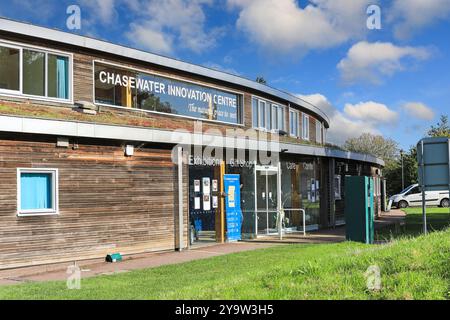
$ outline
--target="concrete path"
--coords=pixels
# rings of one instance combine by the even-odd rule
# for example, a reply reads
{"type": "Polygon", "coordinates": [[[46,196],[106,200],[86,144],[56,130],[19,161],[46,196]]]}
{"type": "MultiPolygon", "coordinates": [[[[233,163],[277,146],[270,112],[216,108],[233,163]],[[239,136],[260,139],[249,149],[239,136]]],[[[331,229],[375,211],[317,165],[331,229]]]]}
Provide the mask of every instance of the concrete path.
{"type": "MultiPolygon", "coordinates": [[[[156,267],[164,265],[176,264],[196,260],[233,253],[265,248],[273,246],[276,244],[270,243],[236,242],[238,243],[216,244],[196,248],[179,252],[172,251],[129,256],[125,256],[123,261],[118,263],[107,263],[100,259],[96,260],[81,261],[77,263],[82,272],[82,278],[118,273],[128,272],[132,270],[156,267]]],[[[36,266],[34,267],[0,271],[0,285],[7,285],[18,284],[26,282],[67,280],[67,267],[72,266],[74,262],[61,264],[45,266],[36,266]]]]}

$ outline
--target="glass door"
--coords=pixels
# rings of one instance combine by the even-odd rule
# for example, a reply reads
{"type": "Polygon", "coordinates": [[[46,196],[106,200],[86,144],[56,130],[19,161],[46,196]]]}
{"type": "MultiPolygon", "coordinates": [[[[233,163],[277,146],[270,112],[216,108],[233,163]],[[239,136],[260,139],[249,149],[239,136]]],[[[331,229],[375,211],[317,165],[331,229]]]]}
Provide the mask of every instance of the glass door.
{"type": "Polygon", "coordinates": [[[257,229],[257,234],[273,234],[278,232],[276,226],[277,221],[278,197],[278,167],[256,167],[256,189],[257,229]]]}

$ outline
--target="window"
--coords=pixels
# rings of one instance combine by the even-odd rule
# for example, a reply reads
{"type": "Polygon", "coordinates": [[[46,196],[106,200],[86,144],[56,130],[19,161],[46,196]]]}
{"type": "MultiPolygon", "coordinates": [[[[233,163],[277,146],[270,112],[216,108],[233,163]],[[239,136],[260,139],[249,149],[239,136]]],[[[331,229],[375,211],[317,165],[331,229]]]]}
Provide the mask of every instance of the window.
{"type": "Polygon", "coordinates": [[[17,172],[18,214],[21,215],[39,215],[58,214],[58,173],[57,169],[18,169],[17,172]]]}
{"type": "Polygon", "coordinates": [[[285,110],[286,109],[282,106],[276,105],[277,104],[272,104],[271,109],[271,125],[270,129],[278,132],[281,130],[285,130],[284,126],[285,120],[284,116],[285,110]]]}
{"type": "Polygon", "coordinates": [[[259,126],[258,108],[258,101],[256,98],[252,98],[252,120],[253,118],[252,124],[253,128],[258,128],[259,126]]]}
{"type": "Polygon", "coordinates": [[[309,116],[305,114],[303,114],[302,121],[302,138],[305,140],[309,140],[309,116]]]}
{"type": "Polygon", "coordinates": [[[294,137],[299,137],[299,111],[294,110],[290,110],[289,114],[290,128],[290,135],[294,137]]]}
{"type": "Polygon", "coordinates": [[[324,143],[323,142],[322,133],[322,123],[320,121],[316,120],[316,142],[320,144],[324,143]]]}
{"type": "Polygon", "coordinates": [[[20,50],[16,48],[12,48],[0,46],[0,90],[15,91],[20,91],[20,50]]]}
{"type": "Polygon", "coordinates": [[[55,54],[42,50],[38,50],[13,46],[6,44],[0,43],[0,93],[15,94],[63,100],[70,100],[70,72],[69,68],[70,62],[68,55],[63,55],[55,54]]]}
{"type": "Polygon", "coordinates": [[[271,103],[271,102],[260,99],[254,97],[252,100],[253,126],[253,127],[261,130],[277,132],[281,130],[285,131],[285,107],[280,105],[271,103]]]}
{"type": "Polygon", "coordinates": [[[335,200],[340,200],[342,199],[341,194],[341,176],[339,175],[335,175],[334,178],[334,188],[335,200]]]}

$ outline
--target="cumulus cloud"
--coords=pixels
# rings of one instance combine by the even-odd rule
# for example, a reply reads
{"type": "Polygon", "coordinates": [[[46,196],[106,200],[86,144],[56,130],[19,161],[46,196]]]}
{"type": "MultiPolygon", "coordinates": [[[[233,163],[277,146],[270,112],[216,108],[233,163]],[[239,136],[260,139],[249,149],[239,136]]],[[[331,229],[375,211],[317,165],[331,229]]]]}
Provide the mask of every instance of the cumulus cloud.
{"type": "Polygon", "coordinates": [[[394,24],[394,33],[397,38],[403,39],[408,38],[415,32],[422,28],[424,28],[440,20],[447,19],[450,15],[450,1],[446,0],[394,0],[392,6],[388,11],[388,20],[394,24]]]}
{"type": "Polygon", "coordinates": [[[363,120],[368,122],[379,123],[389,123],[397,120],[398,114],[394,111],[390,110],[385,104],[378,103],[371,101],[366,102],[362,102],[357,104],[346,104],[344,110],[345,114],[354,119],[363,120]]]}
{"type": "Polygon", "coordinates": [[[150,0],[133,0],[128,5],[137,17],[137,21],[131,25],[131,29],[127,36],[130,41],[135,45],[153,51],[168,53],[173,51],[175,42],[180,47],[198,53],[202,52],[215,46],[217,39],[224,35],[225,30],[222,28],[214,28],[207,32],[205,29],[206,16],[203,7],[212,4],[212,0],[168,0],[164,1],[150,0]],[[141,41],[146,39],[148,36],[148,41],[141,41]]]}
{"type": "Polygon", "coordinates": [[[403,105],[403,110],[410,116],[416,118],[420,120],[433,120],[435,116],[435,112],[431,108],[424,104],[420,102],[408,102],[403,105]]]}
{"type": "Polygon", "coordinates": [[[101,23],[106,24],[110,24],[114,21],[116,14],[116,8],[117,0],[81,0],[80,3],[84,8],[88,8],[92,12],[91,17],[95,17],[95,19],[99,19],[101,23]]]}
{"type": "Polygon", "coordinates": [[[405,70],[412,61],[419,61],[428,59],[431,54],[430,50],[423,47],[397,46],[389,42],[380,42],[370,43],[365,41],[361,41],[352,46],[347,53],[346,57],[340,61],[337,67],[341,74],[341,77],[344,82],[349,84],[354,83],[360,80],[374,84],[378,84],[382,83],[384,78],[391,76],[397,72],[405,70]]]}
{"type": "Polygon", "coordinates": [[[318,107],[328,115],[330,119],[330,127],[327,134],[327,142],[339,145],[344,144],[347,139],[360,136],[362,133],[367,132],[375,134],[379,134],[379,131],[371,124],[366,123],[363,121],[349,119],[345,114],[335,108],[327,98],[321,94],[313,94],[309,95],[297,95],[302,99],[318,107]]]}
{"type": "Polygon", "coordinates": [[[307,51],[311,49],[321,49],[333,47],[354,38],[359,38],[367,32],[366,25],[366,9],[369,4],[377,1],[361,0],[312,0],[303,8],[294,0],[228,0],[229,7],[239,9],[239,17],[236,24],[238,29],[246,33],[252,41],[265,48],[279,52],[290,52],[296,50],[307,51]]]}

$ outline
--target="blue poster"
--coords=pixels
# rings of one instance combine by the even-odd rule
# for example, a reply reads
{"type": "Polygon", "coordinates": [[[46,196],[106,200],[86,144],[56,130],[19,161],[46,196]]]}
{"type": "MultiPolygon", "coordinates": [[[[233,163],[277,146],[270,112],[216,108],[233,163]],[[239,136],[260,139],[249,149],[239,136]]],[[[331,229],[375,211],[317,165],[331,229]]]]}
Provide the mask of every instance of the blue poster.
{"type": "Polygon", "coordinates": [[[227,239],[229,242],[241,240],[242,216],[240,196],[240,175],[236,174],[228,174],[224,176],[225,201],[226,215],[227,239]]]}

